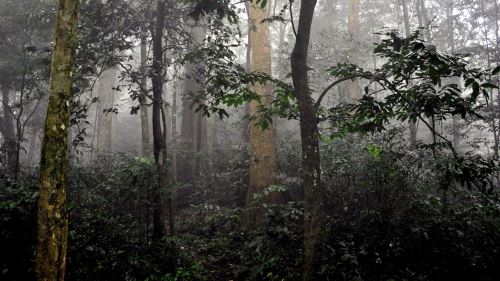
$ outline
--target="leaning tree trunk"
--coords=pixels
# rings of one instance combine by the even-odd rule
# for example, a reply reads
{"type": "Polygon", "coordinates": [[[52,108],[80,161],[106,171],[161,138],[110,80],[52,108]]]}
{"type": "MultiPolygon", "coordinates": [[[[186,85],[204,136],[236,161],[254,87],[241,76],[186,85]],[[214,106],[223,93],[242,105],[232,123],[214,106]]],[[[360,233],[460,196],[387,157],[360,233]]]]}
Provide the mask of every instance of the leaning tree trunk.
{"type": "Polygon", "coordinates": [[[38,227],[35,268],[38,281],[63,281],[65,272],[68,228],[67,197],[67,173],[68,151],[67,145],[68,141],[68,129],[71,111],[72,99],[72,84],[74,60],[77,38],[77,17],[79,4],[79,0],[59,0],[52,58],[49,102],[44,130],[44,136],[41,153],[40,176],[40,196],[38,206],[38,227]]]}
{"type": "Polygon", "coordinates": [[[163,195],[163,190],[167,188],[167,178],[168,174],[166,165],[167,159],[166,139],[165,124],[161,125],[164,120],[163,101],[163,76],[163,33],[165,18],[165,11],[166,5],[165,0],[157,0],[156,23],[152,31],[153,45],[153,70],[151,75],[153,90],[152,128],[153,130],[153,150],[154,158],[157,170],[157,184],[153,196],[153,239],[158,240],[165,236],[167,232],[165,224],[165,215],[163,195]]]}
{"type": "MultiPolygon", "coordinates": [[[[259,194],[263,194],[265,188],[276,183],[277,169],[277,165],[275,141],[275,131],[272,125],[267,129],[260,128],[255,121],[250,123],[250,180],[246,198],[246,204],[247,210],[245,218],[245,225],[250,228],[263,217],[263,209],[254,200],[254,195],[259,194]]],[[[269,24],[265,20],[267,17],[266,9],[262,9],[258,4],[251,3],[247,6],[249,9],[249,24],[253,25],[249,27],[251,56],[250,71],[264,73],[268,75],[272,75],[271,62],[271,47],[269,35],[269,24]]],[[[249,108],[250,115],[254,116],[258,115],[258,106],[262,104],[269,107],[272,101],[273,89],[271,83],[263,84],[256,83],[253,87],[253,91],[261,97],[260,103],[256,101],[251,102],[249,108]]],[[[273,192],[265,201],[275,203],[281,202],[281,193],[277,192],[273,192]]]]}
{"type": "Polygon", "coordinates": [[[298,103],[300,115],[300,124],[302,148],[302,179],[305,198],[304,215],[304,232],[303,257],[304,261],[303,280],[306,281],[319,280],[318,275],[320,268],[323,249],[323,240],[325,236],[325,220],[324,203],[322,199],[324,195],[321,177],[319,146],[319,134],[316,116],[308,80],[307,60],[309,45],[311,28],[315,7],[317,0],[301,0],[301,6],[295,46],[291,58],[292,76],[295,96],[298,103]]]}

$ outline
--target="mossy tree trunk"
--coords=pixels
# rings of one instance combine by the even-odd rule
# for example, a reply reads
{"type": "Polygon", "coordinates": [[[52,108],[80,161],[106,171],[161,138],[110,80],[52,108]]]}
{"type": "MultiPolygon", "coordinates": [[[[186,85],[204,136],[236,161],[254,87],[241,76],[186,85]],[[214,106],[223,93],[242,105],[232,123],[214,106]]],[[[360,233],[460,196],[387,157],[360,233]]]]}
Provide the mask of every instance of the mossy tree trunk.
{"type": "Polygon", "coordinates": [[[65,272],[68,226],[67,201],[67,174],[68,150],[67,146],[68,140],[68,131],[72,101],[72,87],[74,60],[77,38],[77,17],[79,5],[79,0],[59,0],[52,58],[49,102],[44,130],[44,136],[41,153],[40,176],[40,195],[38,207],[38,227],[35,268],[38,281],[63,281],[65,272]]]}

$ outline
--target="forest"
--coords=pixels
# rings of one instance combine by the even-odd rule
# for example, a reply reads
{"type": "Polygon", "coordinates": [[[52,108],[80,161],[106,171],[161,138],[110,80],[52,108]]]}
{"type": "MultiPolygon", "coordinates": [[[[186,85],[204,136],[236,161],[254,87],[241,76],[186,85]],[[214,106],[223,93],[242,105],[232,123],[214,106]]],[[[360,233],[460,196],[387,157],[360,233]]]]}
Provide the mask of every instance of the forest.
{"type": "Polygon", "coordinates": [[[416,281],[500,281],[500,3],[496,0],[0,0],[0,280],[11,281],[268,281],[416,281]]]}

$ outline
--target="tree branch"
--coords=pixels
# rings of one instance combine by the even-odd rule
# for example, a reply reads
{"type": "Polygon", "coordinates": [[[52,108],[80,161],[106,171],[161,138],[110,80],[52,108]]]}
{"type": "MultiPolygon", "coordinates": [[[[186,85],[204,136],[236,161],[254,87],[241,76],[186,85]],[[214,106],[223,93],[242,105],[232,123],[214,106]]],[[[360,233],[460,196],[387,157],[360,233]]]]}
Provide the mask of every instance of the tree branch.
{"type": "Polygon", "coordinates": [[[315,111],[317,111],[323,99],[328,92],[336,85],[348,80],[351,80],[358,77],[363,77],[360,75],[351,75],[337,80],[332,83],[323,90],[320,95],[316,102],[315,101],[314,107],[315,111]]]}

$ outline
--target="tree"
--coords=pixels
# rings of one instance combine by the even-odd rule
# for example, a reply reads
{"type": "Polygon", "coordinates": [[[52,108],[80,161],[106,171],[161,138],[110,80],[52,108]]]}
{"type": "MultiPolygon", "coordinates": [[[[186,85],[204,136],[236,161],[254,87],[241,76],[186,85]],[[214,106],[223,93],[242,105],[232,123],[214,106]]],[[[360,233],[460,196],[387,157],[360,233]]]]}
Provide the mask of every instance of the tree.
{"type": "Polygon", "coordinates": [[[150,132],[149,127],[148,108],[146,104],[147,96],[147,62],[148,58],[147,53],[147,33],[144,31],[142,31],[140,41],[141,39],[140,52],[141,59],[140,64],[141,77],[139,86],[140,88],[140,94],[139,98],[140,108],[141,132],[142,142],[142,152],[144,156],[150,157],[151,155],[150,132]]]}
{"type": "MultiPolygon", "coordinates": [[[[254,201],[255,194],[263,194],[266,188],[276,183],[277,167],[275,140],[275,132],[271,123],[269,128],[263,129],[255,122],[251,122],[249,139],[250,145],[250,179],[246,199],[247,215],[245,219],[245,224],[249,227],[261,218],[263,214],[254,201]]],[[[269,34],[269,25],[267,19],[267,10],[256,3],[250,3],[246,6],[249,10],[249,47],[251,51],[250,71],[263,73],[270,76],[272,75],[271,62],[271,48],[269,34]]],[[[261,83],[253,85],[252,90],[260,97],[259,101],[250,101],[249,114],[253,116],[257,116],[259,106],[270,106],[273,94],[273,87],[272,83],[261,83]]],[[[275,203],[279,203],[281,200],[279,192],[272,192],[266,201],[275,203]]]]}
{"type": "MultiPolygon", "coordinates": [[[[163,77],[164,73],[163,47],[163,38],[165,23],[166,0],[157,0],[155,24],[151,25],[151,29],[153,49],[153,63],[151,76],[153,91],[152,125],[153,135],[153,152],[155,163],[157,170],[157,185],[153,197],[153,239],[158,240],[165,236],[167,232],[165,224],[165,215],[163,195],[164,191],[167,187],[167,180],[168,174],[167,169],[166,124],[164,108],[163,91],[163,77]]],[[[173,227],[169,231],[174,232],[173,227]]]]}
{"type": "MultiPolygon", "coordinates": [[[[488,79],[490,70],[483,70],[471,67],[462,55],[440,53],[435,46],[425,44],[419,31],[413,32],[409,38],[401,38],[398,33],[393,31],[385,34],[385,39],[376,47],[375,52],[379,57],[386,59],[386,63],[372,72],[353,65],[339,65],[331,69],[331,74],[340,80],[360,77],[378,85],[379,91],[365,87],[365,93],[360,101],[344,109],[344,114],[355,112],[350,121],[341,121],[339,132],[353,131],[380,132],[392,121],[420,121],[431,131],[433,142],[429,147],[435,160],[434,169],[442,174],[439,184],[446,201],[446,191],[456,183],[466,186],[470,189],[474,187],[483,192],[491,192],[493,186],[489,178],[498,167],[495,161],[485,160],[480,155],[458,153],[453,143],[435,128],[436,121],[444,121],[454,116],[474,118],[482,118],[478,113],[482,103],[486,102],[491,98],[487,90],[497,88],[488,79]],[[457,80],[448,78],[462,79],[465,83],[463,88],[456,84],[457,80]],[[380,98],[375,95],[382,91],[386,94],[380,98]]],[[[491,74],[497,74],[500,68],[496,68],[491,74]]]]}
{"type": "Polygon", "coordinates": [[[27,0],[17,1],[8,0],[0,2],[0,52],[4,55],[0,65],[0,83],[1,97],[0,134],[3,139],[2,150],[5,154],[5,165],[6,175],[13,181],[17,180],[20,163],[20,158],[26,133],[26,128],[32,125],[32,118],[36,113],[42,98],[45,93],[46,79],[49,74],[48,64],[50,56],[49,41],[52,13],[46,11],[52,10],[52,4],[38,1],[31,1],[27,0]],[[20,9],[26,12],[13,14],[11,11],[20,9]]]}
{"type": "Polygon", "coordinates": [[[2,101],[3,115],[0,121],[0,131],[4,137],[4,141],[3,145],[6,152],[6,159],[7,173],[10,179],[15,180],[18,168],[18,151],[16,148],[17,144],[14,123],[13,112],[10,106],[10,87],[8,81],[4,81],[1,86],[2,96],[2,101]]]}
{"type": "Polygon", "coordinates": [[[44,131],[44,136],[41,153],[40,176],[40,195],[38,207],[38,228],[35,267],[38,281],[63,281],[66,267],[66,256],[68,229],[67,190],[67,155],[68,131],[72,102],[73,70],[77,39],[77,19],[79,4],[79,0],[59,0],[54,38],[54,48],[52,57],[50,87],[50,94],[44,131]]]}
{"type": "MultiPolygon", "coordinates": [[[[410,19],[408,5],[407,0],[400,0],[403,11],[404,29],[406,38],[407,37],[409,37],[411,32],[410,19]]],[[[410,136],[410,147],[415,148],[417,140],[417,130],[416,123],[410,120],[409,124],[410,136]]]]}
{"type": "MultiPolygon", "coordinates": [[[[199,155],[207,150],[207,144],[206,121],[201,112],[196,112],[196,108],[194,105],[194,98],[201,90],[203,83],[203,64],[199,62],[187,62],[185,66],[184,92],[182,96],[182,102],[181,139],[183,152],[179,159],[179,166],[180,166],[178,178],[182,183],[191,183],[194,179],[199,174],[201,166],[199,155]]],[[[191,39],[189,43],[190,52],[193,52],[202,47],[204,41],[206,36],[206,30],[199,20],[194,21],[190,18],[189,23],[191,39]]]]}
{"type": "Polygon", "coordinates": [[[295,46],[292,53],[291,62],[292,74],[294,93],[298,106],[300,118],[300,128],[302,147],[302,181],[304,193],[304,243],[303,248],[304,262],[303,281],[318,280],[318,274],[322,255],[323,241],[325,234],[325,221],[324,204],[322,197],[324,192],[321,180],[318,121],[309,85],[307,61],[309,46],[310,33],[316,2],[316,0],[302,0],[301,3],[300,13],[295,46]]]}
{"type": "MultiPolygon", "coordinates": [[[[455,48],[454,27],[455,29],[454,22],[454,14],[453,16],[454,8],[454,0],[449,0],[447,7],[447,19],[448,39],[449,49],[450,53],[454,54],[456,52],[455,48]]],[[[452,118],[452,128],[453,144],[456,149],[459,145],[461,136],[459,124],[460,118],[456,113],[452,118]]],[[[451,77],[453,81],[458,87],[460,83],[460,79],[456,79],[459,77],[451,77]]]]}
{"type": "MultiPolygon", "coordinates": [[[[349,61],[354,64],[359,64],[359,47],[358,49],[359,41],[360,17],[360,0],[349,0],[348,13],[348,32],[350,40],[351,47],[349,55],[350,56],[349,61]]],[[[349,98],[351,101],[359,99],[361,94],[359,83],[357,80],[347,81],[347,89],[349,98]]]]}
{"type": "Polygon", "coordinates": [[[110,66],[101,73],[99,87],[98,119],[97,130],[97,150],[100,152],[110,152],[112,147],[111,130],[112,132],[112,119],[114,96],[114,87],[116,76],[118,70],[116,66],[110,66]]]}

